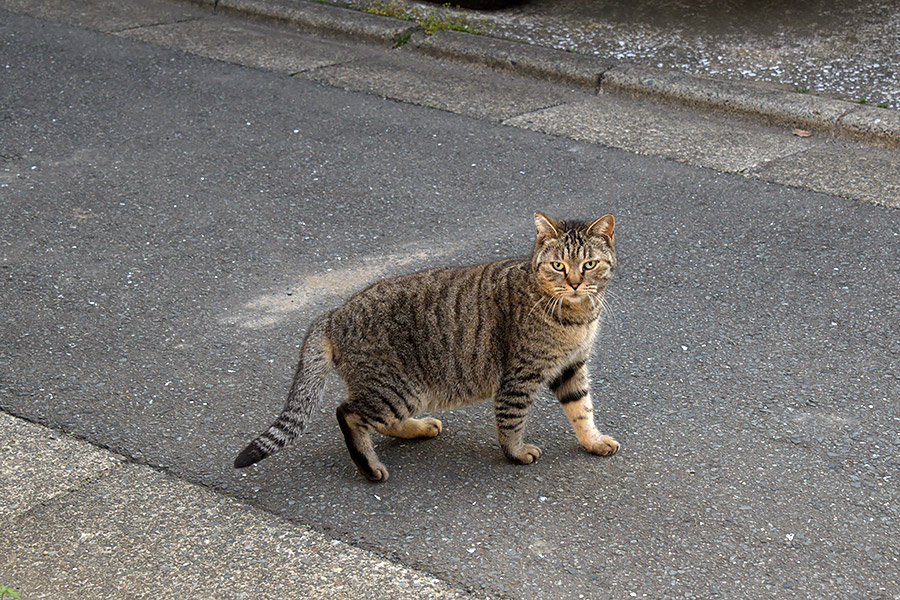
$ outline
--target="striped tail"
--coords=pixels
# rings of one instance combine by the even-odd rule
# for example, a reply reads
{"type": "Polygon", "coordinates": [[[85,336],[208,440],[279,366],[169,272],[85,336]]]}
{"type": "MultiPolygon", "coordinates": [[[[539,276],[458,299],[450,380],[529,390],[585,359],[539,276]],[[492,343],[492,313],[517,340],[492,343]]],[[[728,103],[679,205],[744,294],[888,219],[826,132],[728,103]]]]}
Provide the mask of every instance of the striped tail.
{"type": "Polygon", "coordinates": [[[321,403],[324,396],[325,378],[332,364],[332,347],[324,332],[327,316],[316,321],[311,327],[302,346],[300,359],[285,406],[281,414],[269,428],[255,439],[235,458],[234,467],[239,468],[250,466],[283,448],[303,432],[313,412],[321,403]]]}

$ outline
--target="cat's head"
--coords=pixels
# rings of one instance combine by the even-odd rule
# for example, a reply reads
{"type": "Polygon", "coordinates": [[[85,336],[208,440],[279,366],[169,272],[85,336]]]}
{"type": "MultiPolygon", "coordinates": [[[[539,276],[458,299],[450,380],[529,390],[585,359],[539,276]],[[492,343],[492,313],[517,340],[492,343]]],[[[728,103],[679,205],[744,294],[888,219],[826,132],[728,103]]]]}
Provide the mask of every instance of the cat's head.
{"type": "Polygon", "coordinates": [[[616,257],[614,245],[614,218],[610,213],[591,222],[573,221],[558,221],[539,212],[534,215],[537,234],[533,258],[533,269],[538,282],[545,292],[571,306],[596,307],[616,268],[616,257]]]}

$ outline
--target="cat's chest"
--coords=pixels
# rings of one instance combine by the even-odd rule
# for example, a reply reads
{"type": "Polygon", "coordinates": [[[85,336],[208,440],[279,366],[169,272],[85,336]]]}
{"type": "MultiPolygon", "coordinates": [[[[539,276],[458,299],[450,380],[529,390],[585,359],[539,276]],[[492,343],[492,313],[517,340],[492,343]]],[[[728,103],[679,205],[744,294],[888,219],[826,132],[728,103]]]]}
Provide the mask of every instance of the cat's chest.
{"type": "Polygon", "coordinates": [[[561,331],[557,333],[557,344],[562,353],[568,355],[585,353],[589,351],[594,341],[597,330],[597,322],[594,321],[588,324],[580,326],[563,327],[561,331]]]}
{"type": "Polygon", "coordinates": [[[570,326],[558,326],[542,331],[543,335],[531,337],[528,343],[533,345],[542,351],[538,354],[545,359],[547,368],[552,370],[570,363],[574,360],[585,357],[589,354],[597,331],[597,322],[595,321],[584,325],[570,326]]]}

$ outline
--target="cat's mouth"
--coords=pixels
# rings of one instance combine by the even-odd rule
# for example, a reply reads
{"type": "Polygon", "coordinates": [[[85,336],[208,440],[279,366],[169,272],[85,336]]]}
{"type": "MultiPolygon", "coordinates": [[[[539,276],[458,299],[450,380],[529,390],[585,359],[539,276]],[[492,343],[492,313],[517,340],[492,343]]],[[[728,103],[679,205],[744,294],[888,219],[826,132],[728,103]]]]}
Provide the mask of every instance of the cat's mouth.
{"type": "Polygon", "coordinates": [[[573,290],[568,292],[564,299],[579,304],[588,299],[589,295],[586,293],[582,293],[577,290],[573,290]]]}

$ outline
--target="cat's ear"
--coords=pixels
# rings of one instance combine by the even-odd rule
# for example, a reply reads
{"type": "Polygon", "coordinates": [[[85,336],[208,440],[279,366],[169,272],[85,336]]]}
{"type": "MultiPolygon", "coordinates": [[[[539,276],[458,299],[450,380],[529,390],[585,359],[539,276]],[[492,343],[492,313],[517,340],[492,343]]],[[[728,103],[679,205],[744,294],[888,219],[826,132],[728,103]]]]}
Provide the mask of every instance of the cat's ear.
{"type": "Polygon", "coordinates": [[[536,212],[534,215],[534,219],[537,231],[537,242],[538,244],[542,243],[548,239],[554,238],[558,238],[561,226],[558,221],[547,216],[540,212],[536,212]]]}
{"type": "Polygon", "coordinates": [[[587,228],[586,233],[589,235],[596,235],[605,238],[610,245],[614,244],[614,218],[612,214],[607,214],[591,223],[587,228]]]}

